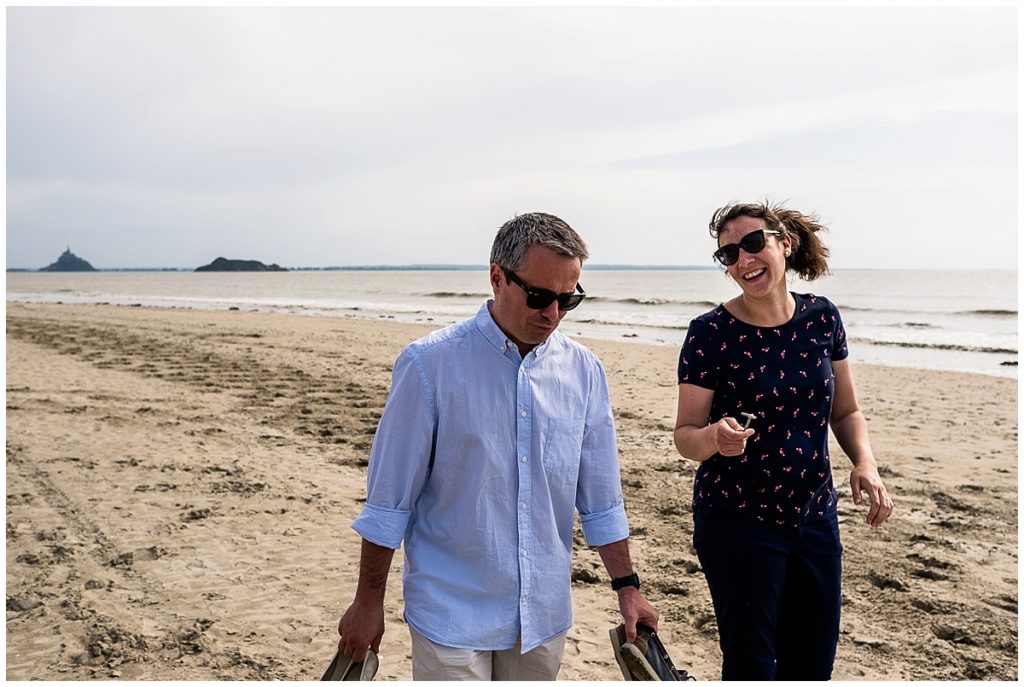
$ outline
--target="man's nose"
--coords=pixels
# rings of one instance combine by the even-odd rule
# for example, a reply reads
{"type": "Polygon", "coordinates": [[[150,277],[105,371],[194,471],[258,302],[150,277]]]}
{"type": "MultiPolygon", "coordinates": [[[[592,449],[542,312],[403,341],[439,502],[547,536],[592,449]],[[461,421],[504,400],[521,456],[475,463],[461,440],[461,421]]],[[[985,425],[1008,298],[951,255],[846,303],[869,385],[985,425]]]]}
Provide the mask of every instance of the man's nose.
{"type": "Polygon", "coordinates": [[[545,308],[540,311],[542,315],[548,319],[557,320],[562,316],[558,306],[558,301],[555,300],[545,308]]]}

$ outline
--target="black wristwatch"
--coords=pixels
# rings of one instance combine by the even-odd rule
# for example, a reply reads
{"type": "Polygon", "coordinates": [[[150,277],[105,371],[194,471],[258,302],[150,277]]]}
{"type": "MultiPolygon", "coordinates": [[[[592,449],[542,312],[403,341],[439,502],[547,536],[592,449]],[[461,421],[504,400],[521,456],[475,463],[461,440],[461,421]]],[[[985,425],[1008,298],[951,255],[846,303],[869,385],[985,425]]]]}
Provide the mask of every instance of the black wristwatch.
{"type": "Polygon", "coordinates": [[[613,590],[618,590],[628,586],[632,586],[640,590],[640,580],[638,575],[634,572],[629,575],[613,579],[611,582],[611,586],[613,590]]]}

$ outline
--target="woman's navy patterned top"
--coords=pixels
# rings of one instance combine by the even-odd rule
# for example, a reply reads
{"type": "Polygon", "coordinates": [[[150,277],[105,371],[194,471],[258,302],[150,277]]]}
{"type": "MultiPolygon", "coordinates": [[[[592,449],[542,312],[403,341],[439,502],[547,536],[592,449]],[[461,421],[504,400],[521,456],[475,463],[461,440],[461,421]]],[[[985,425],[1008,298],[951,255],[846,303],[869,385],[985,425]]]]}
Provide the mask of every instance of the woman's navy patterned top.
{"type": "Polygon", "coordinates": [[[757,432],[748,439],[744,454],[737,456],[714,455],[701,463],[695,476],[693,506],[694,513],[721,510],[745,513],[766,524],[795,527],[805,520],[830,517],[837,508],[828,451],[828,427],[835,384],[831,361],[847,358],[846,336],[838,310],[828,299],[810,294],[793,294],[797,305],[792,320],[778,327],[757,327],[738,320],[721,305],[691,321],[680,356],[678,381],[714,390],[709,424],[729,415],[744,424],[743,412],[757,414],[750,426],[757,432]]]}

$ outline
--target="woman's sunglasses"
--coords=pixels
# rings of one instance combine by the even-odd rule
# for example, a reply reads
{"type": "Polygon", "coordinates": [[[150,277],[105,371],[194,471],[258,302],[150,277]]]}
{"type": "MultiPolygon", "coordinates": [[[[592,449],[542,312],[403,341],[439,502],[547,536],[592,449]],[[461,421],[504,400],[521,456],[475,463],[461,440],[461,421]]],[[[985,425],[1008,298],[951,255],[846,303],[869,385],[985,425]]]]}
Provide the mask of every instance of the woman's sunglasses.
{"type": "Polygon", "coordinates": [[[531,287],[521,280],[513,271],[502,268],[507,280],[515,283],[526,293],[526,306],[532,309],[542,310],[550,306],[552,302],[557,301],[560,310],[567,311],[576,308],[584,299],[586,295],[580,284],[576,284],[576,292],[556,293],[546,289],[531,287]]]}
{"type": "Polygon", "coordinates": [[[764,229],[751,232],[744,236],[739,242],[720,246],[713,254],[714,259],[724,266],[731,266],[739,260],[739,252],[741,248],[749,254],[754,254],[759,252],[766,246],[766,234],[782,236],[783,232],[776,230],[769,230],[764,229]]]}

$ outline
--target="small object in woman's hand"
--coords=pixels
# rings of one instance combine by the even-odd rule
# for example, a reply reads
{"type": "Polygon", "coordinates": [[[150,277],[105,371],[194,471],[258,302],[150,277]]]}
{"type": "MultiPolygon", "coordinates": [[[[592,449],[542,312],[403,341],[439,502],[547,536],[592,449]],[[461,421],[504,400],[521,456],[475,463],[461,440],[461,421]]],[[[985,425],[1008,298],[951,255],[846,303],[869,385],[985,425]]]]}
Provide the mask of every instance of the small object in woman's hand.
{"type": "Polygon", "coordinates": [[[742,429],[748,429],[751,423],[751,422],[757,418],[757,415],[752,413],[743,412],[739,413],[747,419],[742,429]]]}

